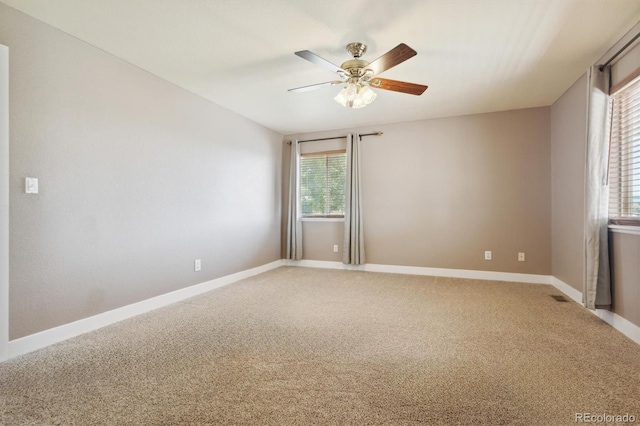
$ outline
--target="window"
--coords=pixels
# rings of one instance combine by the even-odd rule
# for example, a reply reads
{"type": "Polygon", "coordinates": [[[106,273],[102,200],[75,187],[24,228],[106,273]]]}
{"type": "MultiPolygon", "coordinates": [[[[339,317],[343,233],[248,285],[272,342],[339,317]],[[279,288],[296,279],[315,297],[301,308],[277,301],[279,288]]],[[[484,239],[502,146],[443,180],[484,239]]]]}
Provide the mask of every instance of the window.
{"type": "Polygon", "coordinates": [[[327,218],[338,217],[344,217],[345,198],[346,151],[345,150],[307,154],[302,154],[300,161],[300,200],[302,217],[323,217],[327,218]]]}
{"type": "Polygon", "coordinates": [[[611,107],[612,115],[609,166],[609,185],[610,191],[609,214],[610,224],[640,226],[640,77],[611,96],[611,107]]]}

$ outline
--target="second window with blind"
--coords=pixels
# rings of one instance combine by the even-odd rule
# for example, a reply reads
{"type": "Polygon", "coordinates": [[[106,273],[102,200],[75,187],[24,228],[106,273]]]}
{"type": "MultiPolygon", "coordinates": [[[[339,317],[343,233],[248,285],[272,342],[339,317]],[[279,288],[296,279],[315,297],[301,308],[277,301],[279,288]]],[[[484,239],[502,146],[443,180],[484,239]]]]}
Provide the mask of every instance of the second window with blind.
{"type": "Polygon", "coordinates": [[[345,200],[346,156],[346,150],[333,151],[302,154],[300,160],[300,205],[303,218],[344,218],[345,200]]]}
{"type": "Polygon", "coordinates": [[[640,226],[640,76],[611,95],[611,126],[609,164],[609,189],[610,193],[609,212],[609,219],[611,224],[640,226]]]}

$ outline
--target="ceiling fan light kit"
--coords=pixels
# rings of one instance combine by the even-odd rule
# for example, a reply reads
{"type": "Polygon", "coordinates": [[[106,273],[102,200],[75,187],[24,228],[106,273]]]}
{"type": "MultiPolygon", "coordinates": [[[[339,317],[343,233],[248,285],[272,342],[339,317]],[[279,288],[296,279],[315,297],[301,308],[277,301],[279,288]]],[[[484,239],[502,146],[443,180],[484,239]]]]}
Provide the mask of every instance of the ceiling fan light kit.
{"type": "Polygon", "coordinates": [[[338,94],[334,99],[337,102],[343,106],[356,109],[365,107],[374,101],[377,95],[369,86],[358,83],[348,83],[338,94]]]}
{"type": "Polygon", "coordinates": [[[365,107],[374,101],[377,95],[370,87],[410,94],[419,96],[426,90],[428,86],[374,77],[418,54],[403,42],[371,63],[359,58],[366,53],[367,46],[361,43],[355,42],[347,45],[346,50],[353,58],[338,66],[307,50],[295,52],[296,55],[338,74],[341,80],[311,85],[288,90],[292,92],[304,92],[317,89],[321,87],[346,84],[334,99],[343,106],[357,109],[365,107]]]}

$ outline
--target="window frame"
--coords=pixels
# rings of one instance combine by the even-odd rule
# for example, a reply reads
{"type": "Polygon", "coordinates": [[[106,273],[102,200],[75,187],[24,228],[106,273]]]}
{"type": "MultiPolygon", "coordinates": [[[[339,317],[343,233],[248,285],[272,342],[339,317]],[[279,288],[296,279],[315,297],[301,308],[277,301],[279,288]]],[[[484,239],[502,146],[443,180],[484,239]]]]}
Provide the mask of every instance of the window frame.
{"type": "MultiPolygon", "coordinates": [[[[332,214],[312,215],[304,214],[302,210],[302,191],[301,189],[302,181],[301,177],[299,180],[298,197],[299,197],[298,202],[300,206],[300,215],[302,221],[344,221],[344,214],[332,214]]],[[[345,164],[347,160],[346,157],[347,152],[346,149],[339,149],[335,150],[300,153],[300,175],[302,172],[302,159],[306,157],[325,157],[327,162],[330,155],[343,154],[345,155],[345,164]]],[[[346,179],[346,174],[347,170],[345,167],[345,181],[346,179]]],[[[327,201],[325,201],[325,212],[327,205],[327,201]]],[[[346,206],[346,199],[344,199],[345,205],[343,211],[346,206]]],[[[328,175],[325,179],[328,181],[328,175]]]]}

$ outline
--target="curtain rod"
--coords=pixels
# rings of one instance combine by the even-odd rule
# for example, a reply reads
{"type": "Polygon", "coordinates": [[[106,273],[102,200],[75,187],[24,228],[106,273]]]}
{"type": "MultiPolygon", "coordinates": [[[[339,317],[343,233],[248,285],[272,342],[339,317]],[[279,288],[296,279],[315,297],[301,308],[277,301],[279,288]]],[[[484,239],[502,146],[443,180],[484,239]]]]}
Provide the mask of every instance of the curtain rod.
{"type": "MultiPolygon", "coordinates": [[[[348,136],[344,135],[346,136],[332,137],[315,139],[298,141],[299,143],[310,142],[319,141],[332,140],[345,138],[348,136]]],[[[376,132],[358,135],[361,137],[368,136],[379,136],[383,134],[384,133],[379,131],[377,132],[376,132]]],[[[291,144],[290,140],[287,144],[291,144]]]]}
{"type": "Polygon", "coordinates": [[[605,63],[601,65],[597,68],[601,71],[603,71],[605,67],[609,65],[616,58],[623,52],[633,43],[640,37],[640,32],[637,34],[630,40],[619,50],[605,63]]]}

